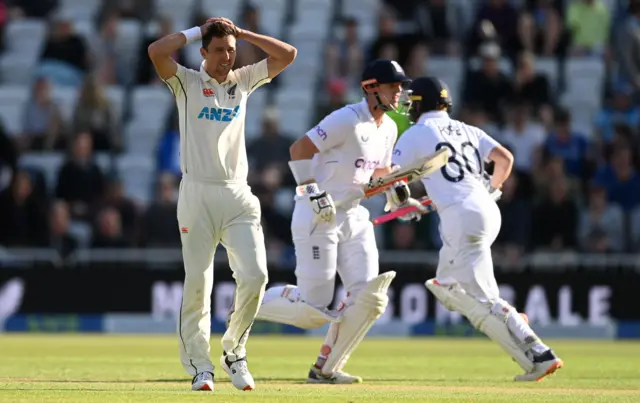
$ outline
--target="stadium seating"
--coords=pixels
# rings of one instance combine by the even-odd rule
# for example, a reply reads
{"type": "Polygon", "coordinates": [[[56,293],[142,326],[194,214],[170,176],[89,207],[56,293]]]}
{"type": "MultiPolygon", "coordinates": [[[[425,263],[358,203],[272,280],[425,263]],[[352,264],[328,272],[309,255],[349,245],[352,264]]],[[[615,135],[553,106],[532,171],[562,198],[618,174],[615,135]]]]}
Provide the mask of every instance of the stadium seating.
{"type": "MultiPolygon", "coordinates": [[[[278,79],[278,85],[268,85],[255,91],[247,103],[246,134],[248,142],[260,135],[263,110],[268,106],[277,107],[280,117],[279,125],[283,133],[297,138],[313,124],[316,104],[325,91],[318,86],[324,73],[324,45],[337,34],[336,25],[341,17],[356,17],[358,21],[358,34],[364,50],[376,38],[379,13],[383,6],[384,0],[252,0],[251,4],[259,9],[259,24],[265,33],[279,37],[293,44],[298,50],[297,60],[278,79]]],[[[108,85],[104,89],[124,139],[125,151],[117,160],[115,167],[123,177],[128,194],[143,204],[151,199],[156,172],[154,160],[158,142],[164,133],[175,104],[170,91],[162,84],[143,86],[132,85],[144,36],[157,33],[158,23],[152,19],[148,22],[132,19],[121,19],[118,24],[115,47],[124,64],[127,75],[124,85],[108,85]]],[[[29,100],[30,88],[37,62],[47,37],[48,24],[43,20],[24,19],[8,22],[5,32],[7,47],[0,58],[0,115],[9,134],[19,134],[22,129],[24,110],[29,100]]],[[[605,65],[599,58],[571,58],[562,66],[556,59],[539,57],[535,61],[536,70],[546,75],[557,96],[572,112],[575,126],[590,135],[594,115],[601,106],[605,80],[605,65]]],[[[238,21],[246,1],[212,0],[155,0],[155,15],[172,18],[174,31],[190,27],[196,15],[221,16],[238,21]]],[[[75,28],[93,51],[102,46],[96,21],[102,0],[60,0],[56,14],[73,18],[75,28]]],[[[431,56],[423,64],[423,73],[440,77],[448,84],[454,99],[459,99],[463,89],[465,68],[462,58],[431,56]]],[[[48,186],[53,189],[58,168],[64,159],[61,155],[49,153],[28,153],[21,157],[21,165],[38,167],[46,176],[48,186]]],[[[66,121],[71,121],[78,98],[77,89],[54,86],[52,94],[66,121]]],[[[457,5],[460,31],[464,32],[472,23],[475,11],[466,0],[452,0],[451,4],[457,5]]],[[[198,70],[201,63],[200,46],[196,42],[185,49],[187,67],[198,70]]],[[[281,191],[276,202],[285,211],[290,208],[290,194],[281,191]]],[[[111,170],[111,156],[96,155],[96,161],[106,171],[111,170]]],[[[362,96],[358,88],[350,88],[350,99],[357,100],[362,96]]],[[[511,65],[505,58],[500,65],[506,73],[512,72],[511,65]]],[[[615,1],[609,0],[605,3],[614,11],[615,1]]]]}

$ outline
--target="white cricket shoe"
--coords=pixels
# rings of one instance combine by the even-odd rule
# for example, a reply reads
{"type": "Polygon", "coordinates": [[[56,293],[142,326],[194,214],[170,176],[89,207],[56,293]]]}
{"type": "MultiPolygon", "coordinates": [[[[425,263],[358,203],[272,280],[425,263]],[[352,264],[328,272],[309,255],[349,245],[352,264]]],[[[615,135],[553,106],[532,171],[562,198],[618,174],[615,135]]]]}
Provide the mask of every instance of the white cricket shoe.
{"type": "Polygon", "coordinates": [[[532,371],[525,374],[516,376],[514,379],[516,381],[529,382],[542,380],[545,377],[552,374],[565,365],[562,360],[554,354],[552,350],[547,350],[545,353],[533,356],[534,368],[532,371]]]}
{"type": "Polygon", "coordinates": [[[331,375],[326,375],[322,374],[320,370],[314,365],[310,369],[307,380],[307,383],[318,384],[349,384],[362,383],[363,381],[361,377],[348,374],[348,373],[336,371],[331,375]]]}
{"type": "Polygon", "coordinates": [[[233,362],[230,361],[225,354],[220,359],[221,365],[225,372],[230,376],[233,386],[240,390],[247,391],[255,389],[255,383],[253,378],[248,369],[246,358],[239,359],[233,362]]]}
{"type": "Polygon", "coordinates": [[[212,372],[201,372],[194,377],[192,383],[192,391],[214,391],[214,378],[212,372]]]}

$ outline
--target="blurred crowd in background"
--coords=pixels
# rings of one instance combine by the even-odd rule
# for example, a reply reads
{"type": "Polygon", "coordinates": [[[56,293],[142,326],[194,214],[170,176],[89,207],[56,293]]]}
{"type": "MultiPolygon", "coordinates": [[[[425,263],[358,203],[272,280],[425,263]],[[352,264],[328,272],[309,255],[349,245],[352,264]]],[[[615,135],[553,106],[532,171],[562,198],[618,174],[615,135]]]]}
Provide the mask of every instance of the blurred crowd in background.
{"type": "MultiPolygon", "coordinates": [[[[341,0],[314,0],[330,13],[316,57],[321,63],[312,90],[304,94],[313,109],[301,126],[311,128],[326,114],[359,98],[359,79],[364,63],[375,58],[396,59],[411,77],[437,75],[450,85],[455,105],[453,116],[467,123],[479,126],[515,153],[515,172],[505,184],[499,204],[504,222],[494,250],[514,263],[526,252],[571,250],[592,253],[633,252],[640,251],[640,144],[637,137],[640,126],[640,1],[630,0],[341,0]]],[[[77,0],[0,0],[1,69],[0,102],[0,245],[12,247],[52,247],[65,256],[81,247],[180,247],[176,213],[177,187],[180,179],[175,105],[154,109],[148,97],[134,95],[152,88],[170,95],[153,70],[145,49],[157,37],[204,23],[208,0],[77,0]],[[44,30],[27,77],[22,64],[26,33],[37,30],[31,21],[40,21],[44,30]],[[119,37],[138,33],[134,58],[125,61],[116,43],[119,37]],[[176,22],[175,15],[163,13],[171,2],[188,16],[176,22]],[[161,133],[155,137],[137,136],[144,127],[157,124],[161,133]],[[73,91],[73,103],[59,102],[54,94],[73,91]],[[121,33],[132,20],[146,29],[121,33]],[[15,102],[17,91],[27,91],[26,103],[15,102]],[[144,103],[150,109],[143,119],[136,113],[144,103]],[[145,158],[153,162],[151,168],[140,164],[145,158]],[[79,15],[80,8],[92,15],[79,15]]],[[[269,251],[291,254],[290,222],[293,180],[287,168],[288,147],[304,131],[285,124],[289,118],[287,103],[271,102],[272,94],[247,114],[260,123],[246,127],[252,186],[261,201],[269,251]]],[[[289,40],[282,27],[295,23],[301,0],[244,2],[229,16],[239,27],[289,40]],[[282,6],[281,16],[270,8],[282,6]]],[[[414,224],[390,223],[377,229],[380,249],[435,250],[440,246],[436,213],[414,224]]],[[[235,68],[256,62],[265,56],[259,49],[240,40],[235,68]]],[[[198,68],[197,44],[194,50],[176,53],[179,63],[198,68]]],[[[289,69],[264,90],[283,93],[289,69]]],[[[383,199],[366,203],[374,216],[382,212],[383,199]]],[[[308,48],[299,48],[299,58],[308,48]]]]}

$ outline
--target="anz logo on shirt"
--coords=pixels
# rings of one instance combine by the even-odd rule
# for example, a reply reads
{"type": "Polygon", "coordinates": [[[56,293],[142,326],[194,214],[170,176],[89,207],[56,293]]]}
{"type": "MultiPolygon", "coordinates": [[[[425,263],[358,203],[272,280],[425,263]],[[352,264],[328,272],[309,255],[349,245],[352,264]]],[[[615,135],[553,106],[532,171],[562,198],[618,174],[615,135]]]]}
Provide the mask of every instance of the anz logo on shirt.
{"type": "Polygon", "coordinates": [[[204,107],[199,114],[197,118],[202,119],[213,121],[230,122],[238,116],[240,111],[240,107],[239,105],[234,108],[224,108],[204,107]]]}

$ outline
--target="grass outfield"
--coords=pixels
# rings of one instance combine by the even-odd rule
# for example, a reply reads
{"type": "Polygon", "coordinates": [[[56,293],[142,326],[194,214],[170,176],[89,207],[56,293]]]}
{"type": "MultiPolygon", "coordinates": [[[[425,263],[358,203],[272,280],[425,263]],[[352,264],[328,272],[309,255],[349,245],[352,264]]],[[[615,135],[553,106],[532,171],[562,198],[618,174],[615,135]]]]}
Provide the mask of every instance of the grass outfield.
{"type": "MultiPolygon", "coordinates": [[[[258,385],[254,392],[241,392],[234,389],[223,371],[217,371],[216,394],[190,392],[190,379],[178,364],[178,344],[175,338],[166,336],[66,335],[44,335],[12,334],[0,336],[0,402],[143,402],[147,403],[197,401],[234,402],[337,402],[344,403],[413,401],[418,402],[581,402],[640,402],[640,343],[580,341],[556,341],[550,342],[565,361],[565,367],[540,383],[514,383],[511,378],[520,370],[495,346],[484,339],[448,339],[438,338],[386,339],[374,338],[366,339],[352,358],[347,368],[349,372],[363,376],[365,384],[343,386],[325,385],[307,385],[302,383],[322,341],[316,338],[261,336],[252,337],[249,342],[249,364],[258,385]]],[[[213,340],[213,362],[218,362],[219,338],[216,334],[213,340]]]]}

